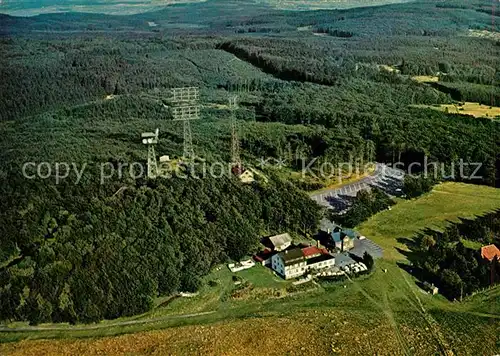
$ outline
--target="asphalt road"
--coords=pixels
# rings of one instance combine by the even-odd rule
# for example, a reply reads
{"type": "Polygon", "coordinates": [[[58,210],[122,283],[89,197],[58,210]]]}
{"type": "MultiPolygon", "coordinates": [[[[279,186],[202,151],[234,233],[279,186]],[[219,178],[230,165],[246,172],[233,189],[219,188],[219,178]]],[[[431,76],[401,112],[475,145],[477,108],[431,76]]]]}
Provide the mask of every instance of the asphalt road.
{"type": "Polygon", "coordinates": [[[328,190],[324,190],[320,192],[312,194],[310,197],[321,205],[328,207],[341,212],[347,210],[356,194],[362,190],[369,190],[373,186],[378,187],[391,195],[398,195],[403,186],[404,172],[400,170],[389,167],[387,165],[377,163],[375,170],[372,175],[360,179],[360,180],[353,182],[328,190]]]}

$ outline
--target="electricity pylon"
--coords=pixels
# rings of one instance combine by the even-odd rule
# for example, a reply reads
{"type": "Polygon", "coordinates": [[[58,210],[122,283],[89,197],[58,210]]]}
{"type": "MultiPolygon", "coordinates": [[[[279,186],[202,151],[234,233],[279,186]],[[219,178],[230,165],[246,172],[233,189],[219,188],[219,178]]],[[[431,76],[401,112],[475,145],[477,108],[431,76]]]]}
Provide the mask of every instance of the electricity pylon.
{"type": "Polygon", "coordinates": [[[185,87],[183,88],[175,88],[171,89],[172,96],[170,100],[173,106],[172,109],[172,113],[174,117],[174,121],[183,121],[183,130],[184,134],[183,141],[183,159],[186,161],[192,161],[195,157],[192,140],[191,120],[196,120],[200,118],[199,93],[199,89],[195,87],[185,87]]]}
{"type": "Polygon", "coordinates": [[[229,98],[229,107],[231,114],[231,163],[233,168],[237,171],[236,174],[242,174],[242,164],[240,154],[240,145],[238,136],[238,132],[237,128],[235,111],[237,108],[237,102],[238,96],[233,96],[229,98]]]}
{"type": "Polygon", "coordinates": [[[142,133],[141,137],[142,139],[142,143],[148,146],[148,177],[153,179],[157,177],[158,173],[158,164],[156,158],[155,150],[155,146],[158,142],[159,134],[159,129],[157,128],[155,132],[148,132],[142,133]]]}
{"type": "Polygon", "coordinates": [[[172,108],[172,113],[174,117],[174,121],[183,121],[183,158],[186,160],[192,160],[195,158],[192,140],[191,120],[195,120],[199,119],[200,114],[200,110],[199,106],[195,105],[184,105],[182,106],[176,106],[172,108]]]}

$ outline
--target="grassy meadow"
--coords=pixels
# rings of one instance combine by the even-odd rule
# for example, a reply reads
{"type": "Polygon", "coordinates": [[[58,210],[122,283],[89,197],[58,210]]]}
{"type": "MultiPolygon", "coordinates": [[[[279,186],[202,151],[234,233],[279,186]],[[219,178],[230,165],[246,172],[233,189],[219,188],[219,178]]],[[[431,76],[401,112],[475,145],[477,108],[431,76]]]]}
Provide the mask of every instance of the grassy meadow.
{"type": "Polygon", "coordinates": [[[384,258],[391,260],[399,260],[405,258],[396,249],[405,249],[405,246],[397,241],[398,238],[408,237],[425,228],[441,228],[451,221],[457,221],[461,217],[473,217],[500,207],[500,191],[494,188],[477,186],[458,183],[444,183],[435,187],[432,192],[415,200],[401,201],[389,211],[379,213],[357,228],[360,232],[384,248],[384,258]]]}
{"type": "Polygon", "coordinates": [[[426,83],[437,82],[439,81],[439,77],[438,76],[420,75],[418,76],[413,76],[412,79],[420,83],[426,83]]]}
{"type": "Polygon", "coordinates": [[[472,102],[463,102],[465,103],[452,104],[430,105],[414,105],[415,107],[428,108],[451,114],[470,115],[476,118],[482,117],[491,118],[500,117],[500,107],[490,106],[478,103],[472,102]]]}

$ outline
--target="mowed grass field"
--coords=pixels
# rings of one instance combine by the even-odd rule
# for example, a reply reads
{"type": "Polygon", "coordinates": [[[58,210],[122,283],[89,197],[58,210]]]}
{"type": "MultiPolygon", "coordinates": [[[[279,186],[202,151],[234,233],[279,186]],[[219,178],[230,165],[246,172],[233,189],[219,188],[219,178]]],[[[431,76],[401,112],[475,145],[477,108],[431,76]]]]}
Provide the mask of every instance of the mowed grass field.
{"type": "Polygon", "coordinates": [[[420,83],[424,83],[437,82],[439,81],[439,77],[437,76],[430,76],[424,75],[420,75],[418,76],[413,76],[412,79],[420,83]]]}
{"type": "Polygon", "coordinates": [[[370,238],[384,249],[384,258],[391,260],[405,259],[396,249],[399,248],[404,250],[405,246],[397,241],[398,238],[410,238],[417,232],[425,228],[441,228],[452,221],[458,221],[458,217],[469,218],[500,208],[500,189],[457,183],[445,183],[436,186],[431,193],[425,195],[415,200],[409,200],[401,201],[390,210],[379,213],[357,228],[362,234],[370,238]]]}
{"type": "Polygon", "coordinates": [[[500,107],[490,106],[474,102],[463,102],[465,103],[453,104],[442,104],[437,106],[431,105],[412,105],[415,107],[423,108],[427,108],[444,112],[452,114],[470,115],[476,118],[482,117],[485,118],[493,118],[500,117],[500,107]]]}
{"type": "Polygon", "coordinates": [[[197,298],[179,298],[145,315],[89,326],[77,327],[49,325],[40,327],[53,329],[0,332],[0,341],[9,342],[0,345],[0,355],[59,355],[76,354],[95,355],[99,354],[116,355],[284,355],[330,355],[334,354],[347,355],[376,354],[381,355],[491,355],[500,353],[500,288],[494,288],[467,298],[461,303],[451,303],[440,295],[430,296],[416,285],[414,278],[396,264],[405,262],[404,256],[395,249],[404,247],[397,242],[398,237],[410,238],[424,227],[441,228],[450,221],[455,221],[460,217],[473,217],[500,207],[500,191],[492,188],[454,183],[438,185],[431,193],[411,201],[401,201],[389,211],[378,214],[358,228],[361,232],[381,245],[385,251],[384,258],[376,261],[376,269],[371,275],[340,282],[320,283],[302,292],[272,295],[271,290],[287,290],[291,284],[275,277],[271,271],[261,266],[234,274],[254,287],[245,300],[230,297],[237,288],[232,281],[233,274],[224,266],[213,271],[197,298]],[[203,313],[185,316],[190,313],[203,313]]]}

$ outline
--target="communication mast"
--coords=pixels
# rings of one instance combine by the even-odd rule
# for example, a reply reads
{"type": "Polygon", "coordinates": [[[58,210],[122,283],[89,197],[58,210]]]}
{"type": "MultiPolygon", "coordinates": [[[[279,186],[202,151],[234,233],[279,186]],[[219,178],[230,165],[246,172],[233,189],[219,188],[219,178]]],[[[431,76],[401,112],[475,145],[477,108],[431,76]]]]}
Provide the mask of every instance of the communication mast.
{"type": "Polygon", "coordinates": [[[175,88],[171,89],[172,96],[170,100],[173,106],[172,109],[172,113],[174,117],[174,121],[183,121],[183,159],[186,161],[191,161],[195,159],[194,150],[192,140],[191,121],[196,120],[200,118],[199,93],[199,88],[195,87],[184,87],[182,88],[175,88]]]}
{"type": "Polygon", "coordinates": [[[157,128],[155,132],[146,132],[141,134],[142,142],[143,144],[148,146],[148,177],[153,179],[157,177],[158,173],[158,165],[155,152],[155,147],[158,142],[159,136],[159,129],[157,128]]]}

